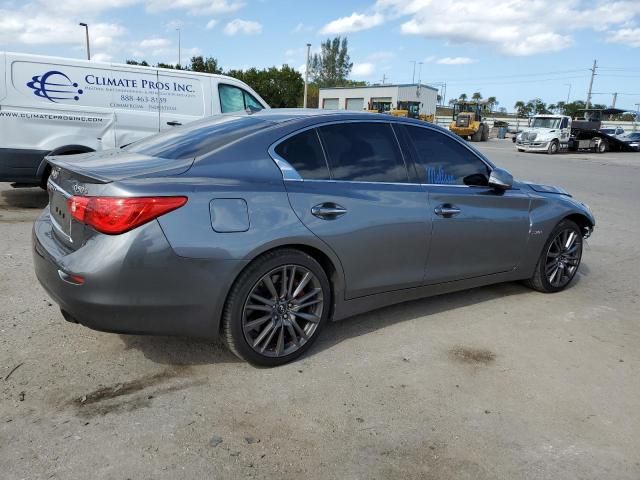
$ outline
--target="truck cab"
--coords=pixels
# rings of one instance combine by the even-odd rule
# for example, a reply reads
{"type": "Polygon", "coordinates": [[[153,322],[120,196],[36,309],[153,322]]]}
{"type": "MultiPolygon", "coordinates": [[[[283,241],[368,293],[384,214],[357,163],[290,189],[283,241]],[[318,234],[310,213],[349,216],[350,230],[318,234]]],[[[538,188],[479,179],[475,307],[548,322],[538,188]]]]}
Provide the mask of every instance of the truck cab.
{"type": "Polygon", "coordinates": [[[517,135],[516,140],[516,147],[519,152],[545,152],[549,154],[553,154],[558,153],[561,149],[566,150],[571,136],[572,120],[569,116],[561,115],[541,115],[533,116],[530,121],[529,126],[517,135]]]}

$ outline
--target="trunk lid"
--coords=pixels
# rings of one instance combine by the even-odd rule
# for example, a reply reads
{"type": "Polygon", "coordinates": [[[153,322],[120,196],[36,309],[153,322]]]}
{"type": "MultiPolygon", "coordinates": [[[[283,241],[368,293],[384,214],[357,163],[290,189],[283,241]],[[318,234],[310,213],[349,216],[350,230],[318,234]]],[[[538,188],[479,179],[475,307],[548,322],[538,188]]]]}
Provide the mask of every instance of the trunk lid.
{"type": "Polygon", "coordinates": [[[187,171],[193,163],[193,159],[174,160],[148,156],[119,150],[106,151],[66,156],[52,156],[46,158],[52,169],[47,186],[49,197],[49,208],[55,237],[70,250],[77,250],[95,235],[100,235],[96,231],[73,218],[67,206],[68,199],[73,196],[98,196],[103,195],[109,183],[126,179],[178,175],[187,171]]]}

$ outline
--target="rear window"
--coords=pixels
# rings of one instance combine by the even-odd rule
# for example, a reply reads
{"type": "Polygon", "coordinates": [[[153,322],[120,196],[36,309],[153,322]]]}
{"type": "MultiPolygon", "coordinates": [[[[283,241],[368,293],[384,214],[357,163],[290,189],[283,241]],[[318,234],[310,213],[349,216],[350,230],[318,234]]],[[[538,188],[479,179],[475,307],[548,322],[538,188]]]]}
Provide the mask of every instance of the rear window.
{"type": "Polygon", "coordinates": [[[268,127],[272,123],[253,117],[248,116],[244,117],[222,117],[213,121],[209,119],[191,124],[185,127],[173,129],[167,131],[132,144],[125,149],[128,151],[154,157],[179,160],[202,156],[243,137],[268,127]]]}

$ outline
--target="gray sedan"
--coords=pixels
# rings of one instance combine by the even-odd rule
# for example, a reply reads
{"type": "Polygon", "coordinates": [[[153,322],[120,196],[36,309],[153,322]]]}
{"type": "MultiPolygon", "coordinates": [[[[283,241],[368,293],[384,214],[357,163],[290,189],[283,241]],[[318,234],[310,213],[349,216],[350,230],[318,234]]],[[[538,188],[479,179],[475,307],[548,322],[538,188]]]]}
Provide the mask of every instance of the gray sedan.
{"type": "Polygon", "coordinates": [[[591,234],[595,221],[588,207],[559,188],[515,181],[466,142],[438,127],[421,121],[363,113],[274,110],[239,116],[227,116],[201,121],[154,136],[119,150],[49,158],[52,170],[48,185],[50,203],[33,227],[33,248],[37,278],[60,307],[65,319],[99,330],[124,333],[221,337],[237,356],[255,364],[274,366],[290,361],[308,350],[326,323],[386,305],[493,283],[524,280],[530,287],[543,292],[557,292],[569,286],[580,265],[584,238],[591,234]]]}

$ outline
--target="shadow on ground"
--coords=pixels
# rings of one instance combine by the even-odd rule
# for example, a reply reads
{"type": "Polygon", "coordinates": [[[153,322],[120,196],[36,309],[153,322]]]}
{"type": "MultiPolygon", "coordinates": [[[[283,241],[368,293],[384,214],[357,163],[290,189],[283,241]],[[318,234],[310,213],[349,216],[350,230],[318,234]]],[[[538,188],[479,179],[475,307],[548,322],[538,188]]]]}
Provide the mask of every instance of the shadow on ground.
{"type": "MultiPolygon", "coordinates": [[[[317,342],[305,357],[311,356],[351,338],[365,335],[398,323],[418,318],[435,316],[441,313],[509,296],[525,294],[532,295],[538,294],[518,283],[506,283],[412,301],[376,310],[337,322],[328,323],[317,342]]],[[[240,362],[237,358],[227,350],[221,341],[208,341],[174,337],[133,336],[120,335],[126,347],[140,350],[146,358],[159,364],[180,365],[191,365],[240,362]]],[[[428,317],[423,321],[429,321],[428,317]]]]}
{"type": "Polygon", "coordinates": [[[48,195],[46,191],[39,188],[38,186],[34,188],[13,188],[1,191],[0,193],[0,209],[43,209],[48,203],[48,195]]]}

